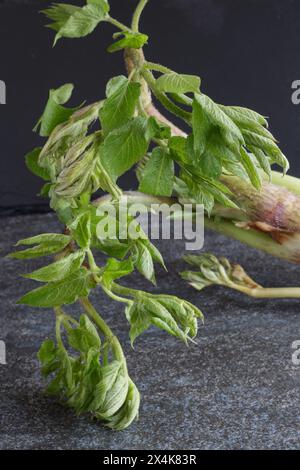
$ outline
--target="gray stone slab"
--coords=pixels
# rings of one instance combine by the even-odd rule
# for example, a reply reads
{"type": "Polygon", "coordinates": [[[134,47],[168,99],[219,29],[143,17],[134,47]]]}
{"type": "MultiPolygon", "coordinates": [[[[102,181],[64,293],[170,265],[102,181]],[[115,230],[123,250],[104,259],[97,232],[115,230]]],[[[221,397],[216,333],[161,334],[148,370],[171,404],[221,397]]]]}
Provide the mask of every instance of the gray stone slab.
{"type": "MultiPolygon", "coordinates": [[[[142,394],[140,420],[129,429],[120,433],[111,432],[83,417],[78,418],[42,393],[44,385],[39,373],[36,353],[42,340],[53,333],[53,316],[51,311],[37,310],[15,305],[15,301],[31,287],[31,282],[17,276],[41,265],[39,261],[19,262],[2,257],[10,251],[12,244],[20,238],[46,231],[55,231],[61,229],[52,214],[0,219],[0,301],[0,340],[5,340],[7,347],[7,365],[0,365],[0,449],[168,449],[172,450],[219,449],[299,449],[300,435],[300,366],[292,366],[292,341],[300,340],[300,305],[298,300],[252,300],[222,288],[210,288],[199,294],[181,281],[177,273],[182,267],[181,257],[185,246],[180,242],[161,242],[160,246],[169,268],[169,273],[159,270],[157,292],[175,293],[197,304],[205,312],[206,322],[199,332],[198,344],[188,348],[163,332],[151,329],[137,341],[135,351],[131,350],[128,339],[128,328],[122,306],[109,300],[99,291],[94,297],[94,301],[121,340],[128,358],[129,369],[142,394]]],[[[240,262],[263,285],[300,285],[300,268],[277,260],[208,231],[204,249],[240,262]]],[[[145,281],[137,275],[133,281],[136,288],[150,288],[145,281]]]]}

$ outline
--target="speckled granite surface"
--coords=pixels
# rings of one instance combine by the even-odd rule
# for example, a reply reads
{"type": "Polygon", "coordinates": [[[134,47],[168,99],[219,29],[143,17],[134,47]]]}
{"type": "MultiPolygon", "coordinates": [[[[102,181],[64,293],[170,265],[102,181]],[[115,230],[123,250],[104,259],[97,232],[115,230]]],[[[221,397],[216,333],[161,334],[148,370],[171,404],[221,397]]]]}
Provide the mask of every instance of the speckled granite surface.
{"type": "MultiPolygon", "coordinates": [[[[300,340],[300,303],[296,300],[267,301],[263,300],[254,301],[222,288],[211,288],[200,294],[185,285],[178,277],[184,247],[181,242],[162,242],[161,247],[169,268],[169,274],[159,271],[158,278],[159,290],[183,296],[201,307],[206,317],[206,325],[200,329],[198,345],[187,348],[175,339],[160,331],[150,330],[137,341],[135,352],[130,349],[127,333],[128,329],[122,306],[107,300],[100,291],[95,298],[96,303],[123,343],[128,359],[129,369],[142,394],[141,419],[128,430],[121,433],[114,433],[92,423],[85,417],[78,418],[51,399],[44,396],[36,356],[41,341],[53,332],[53,316],[50,310],[35,311],[15,304],[19,296],[31,287],[30,282],[16,276],[40,265],[38,261],[25,263],[1,258],[10,251],[10,245],[20,238],[45,231],[57,231],[59,227],[52,214],[0,219],[0,295],[1,299],[0,320],[0,340],[5,340],[7,347],[7,365],[0,365],[0,449],[168,449],[172,450],[217,449],[300,449],[300,366],[293,366],[291,358],[293,341],[300,340]]],[[[268,285],[296,285],[300,283],[300,267],[283,263],[210,232],[206,236],[205,249],[241,262],[260,283],[268,285]]],[[[147,289],[147,284],[139,277],[135,277],[134,284],[147,289]]]]}

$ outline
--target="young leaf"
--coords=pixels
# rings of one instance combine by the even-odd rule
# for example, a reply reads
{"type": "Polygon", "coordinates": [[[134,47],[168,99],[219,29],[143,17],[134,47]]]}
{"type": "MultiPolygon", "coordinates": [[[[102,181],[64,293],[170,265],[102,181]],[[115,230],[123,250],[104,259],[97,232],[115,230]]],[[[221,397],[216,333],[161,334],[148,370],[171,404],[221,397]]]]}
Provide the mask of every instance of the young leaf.
{"type": "Polygon", "coordinates": [[[16,246],[25,245],[23,246],[38,245],[31,248],[25,250],[12,253],[9,256],[16,259],[29,259],[36,258],[53,254],[57,253],[61,251],[70,243],[71,239],[69,236],[57,234],[44,234],[33,237],[19,241],[16,246]]]}
{"type": "Polygon", "coordinates": [[[251,157],[248,153],[244,148],[245,147],[241,147],[240,152],[240,156],[241,162],[248,175],[251,182],[255,188],[259,190],[261,187],[261,181],[259,173],[256,167],[254,162],[252,161],[251,157]]]}
{"type": "Polygon", "coordinates": [[[269,157],[265,155],[265,153],[263,151],[256,147],[248,146],[250,151],[252,152],[256,159],[259,165],[264,171],[268,176],[270,180],[271,178],[271,166],[269,157]]]}
{"type": "Polygon", "coordinates": [[[24,277],[35,280],[41,282],[50,282],[59,281],[67,277],[73,273],[79,270],[83,262],[85,257],[85,253],[81,251],[76,252],[71,254],[64,258],[24,276],[24,277]]]}
{"type": "Polygon", "coordinates": [[[230,133],[236,139],[241,143],[244,143],[244,139],[241,132],[237,126],[215,102],[205,95],[195,94],[195,99],[209,119],[212,123],[220,128],[225,131],[230,133]]]}
{"type": "Polygon", "coordinates": [[[46,26],[56,31],[59,31],[72,15],[74,13],[77,11],[80,11],[81,7],[67,4],[57,4],[52,5],[47,9],[41,11],[45,16],[53,21],[53,23],[46,26]]]}
{"type": "Polygon", "coordinates": [[[37,355],[42,367],[42,376],[46,377],[53,372],[59,367],[59,360],[57,356],[57,349],[53,341],[48,339],[43,342],[37,355]]]}
{"type": "Polygon", "coordinates": [[[74,303],[79,298],[88,296],[92,287],[92,284],[89,272],[86,269],[82,268],[80,270],[57,282],[52,282],[32,291],[28,293],[19,300],[18,303],[28,305],[34,307],[45,307],[43,308],[56,307],[74,303]]]}
{"type": "Polygon", "coordinates": [[[130,379],[129,383],[128,392],[125,402],[119,412],[110,418],[107,424],[109,428],[120,431],[128,428],[133,421],[137,417],[140,404],[140,394],[137,388],[134,383],[130,379]]]}
{"type": "Polygon", "coordinates": [[[193,131],[193,139],[194,151],[197,159],[203,154],[205,149],[209,134],[212,128],[212,124],[209,119],[203,108],[195,98],[193,101],[192,123],[193,131]]]}
{"type": "Polygon", "coordinates": [[[146,279],[150,281],[154,284],[156,283],[155,278],[155,274],[154,265],[151,252],[148,247],[144,244],[142,240],[137,240],[135,246],[136,252],[134,257],[135,261],[135,265],[138,270],[146,279]]]}
{"type": "Polygon", "coordinates": [[[171,130],[169,126],[157,120],[155,117],[151,116],[148,120],[147,122],[147,126],[146,133],[145,135],[147,140],[150,141],[154,138],[161,139],[170,139],[171,137],[171,130]]]}
{"type": "Polygon", "coordinates": [[[49,181],[50,179],[50,175],[48,171],[40,166],[38,162],[39,157],[41,150],[40,146],[36,148],[25,156],[25,160],[27,168],[35,175],[39,177],[45,181],[49,181]]]}
{"type": "Polygon", "coordinates": [[[60,244],[64,247],[71,241],[71,237],[68,235],[52,233],[47,233],[43,234],[24,239],[20,240],[16,245],[17,246],[29,246],[41,244],[45,244],[52,245],[60,244]]]}
{"type": "Polygon", "coordinates": [[[89,211],[86,211],[78,216],[70,226],[71,231],[74,238],[76,242],[80,247],[80,248],[85,249],[89,248],[91,240],[92,235],[91,234],[91,215],[89,211]]]}
{"type": "Polygon", "coordinates": [[[124,77],[119,77],[118,86],[114,85],[114,92],[106,99],[102,108],[100,111],[100,118],[103,130],[106,134],[115,129],[120,127],[125,124],[134,116],[134,112],[140,95],[140,84],[131,82],[124,77]]]}
{"type": "Polygon", "coordinates": [[[220,159],[213,154],[213,153],[209,151],[205,151],[199,160],[198,167],[204,175],[217,180],[220,176],[222,172],[222,164],[220,159]]]}
{"type": "Polygon", "coordinates": [[[267,128],[268,126],[268,122],[265,117],[254,111],[250,109],[245,108],[236,106],[226,106],[220,105],[221,109],[235,122],[240,125],[244,126],[244,124],[254,122],[263,126],[267,128]]]}
{"type": "Polygon", "coordinates": [[[106,287],[110,288],[112,282],[115,280],[128,275],[132,273],[134,269],[133,261],[129,259],[123,261],[119,261],[112,258],[107,261],[106,265],[103,269],[101,273],[102,281],[106,287]]]}
{"type": "Polygon", "coordinates": [[[169,154],[166,148],[157,147],[157,148],[153,150],[152,155],[144,169],[143,176],[139,186],[139,191],[149,194],[161,196],[171,196],[173,191],[174,169],[174,163],[169,154]]]}
{"type": "Polygon", "coordinates": [[[69,109],[62,106],[64,104],[70,99],[74,88],[74,84],[66,84],[57,89],[50,90],[49,97],[48,101],[43,114],[34,129],[36,132],[40,126],[39,134],[43,137],[48,137],[54,129],[58,125],[68,120],[70,117],[78,108],[69,109]]]}
{"type": "Polygon", "coordinates": [[[57,31],[57,33],[54,44],[62,37],[71,38],[76,38],[83,37],[91,33],[96,28],[99,23],[105,19],[109,10],[107,1],[95,1],[89,1],[87,5],[81,8],[71,8],[67,9],[59,5],[54,5],[49,9],[44,10],[43,13],[55,22],[48,26],[57,31]]]}
{"type": "Polygon", "coordinates": [[[149,38],[147,35],[140,33],[124,32],[122,33],[121,33],[124,37],[111,45],[108,47],[107,51],[111,53],[116,52],[122,50],[126,48],[138,49],[142,48],[145,44],[147,44],[149,38]]]}
{"type": "Polygon", "coordinates": [[[109,134],[100,149],[100,153],[101,161],[111,177],[116,180],[120,176],[130,169],[147,151],[148,143],[145,137],[145,122],[144,118],[136,118],[125,125],[109,134]]]}
{"type": "Polygon", "coordinates": [[[91,348],[100,349],[101,345],[101,341],[96,328],[86,315],[82,315],[80,318],[80,324],[78,328],[73,328],[68,334],[68,340],[71,347],[78,351],[82,353],[88,353],[91,348]]]}
{"type": "Polygon", "coordinates": [[[156,80],[156,85],[159,91],[167,93],[175,93],[179,94],[191,92],[198,93],[200,87],[201,81],[199,77],[191,75],[187,75],[179,74],[172,72],[173,73],[168,73],[161,76],[156,80]]]}
{"type": "Polygon", "coordinates": [[[87,0],[87,4],[96,5],[100,6],[102,9],[104,13],[109,13],[110,9],[110,6],[108,0],[87,0]]]}

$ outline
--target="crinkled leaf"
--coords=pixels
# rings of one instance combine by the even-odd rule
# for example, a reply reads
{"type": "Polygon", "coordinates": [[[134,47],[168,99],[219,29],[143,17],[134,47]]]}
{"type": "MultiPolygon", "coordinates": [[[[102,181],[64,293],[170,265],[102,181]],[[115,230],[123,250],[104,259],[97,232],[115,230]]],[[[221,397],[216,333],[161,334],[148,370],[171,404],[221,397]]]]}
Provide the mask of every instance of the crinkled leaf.
{"type": "Polygon", "coordinates": [[[76,252],[71,254],[64,258],[24,276],[24,277],[38,281],[43,282],[50,282],[59,281],[67,277],[73,273],[79,270],[83,262],[85,257],[85,253],[81,251],[76,252]]]}
{"type": "Polygon", "coordinates": [[[140,84],[131,82],[125,77],[119,77],[117,87],[115,83],[109,87],[110,93],[113,85],[115,91],[106,99],[102,108],[100,111],[100,118],[103,130],[106,134],[113,130],[122,126],[133,117],[140,94],[140,84]]]}
{"type": "Polygon", "coordinates": [[[245,147],[241,147],[240,152],[240,158],[241,162],[247,173],[251,182],[256,189],[260,189],[261,187],[261,181],[259,173],[251,157],[248,153],[244,148],[245,147]]]}
{"type": "Polygon", "coordinates": [[[72,304],[79,298],[88,296],[91,289],[93,287],[89,272],[86,269],[82,268],[81,269],[60,281],[56,282],[52,282],[32,291],[28,293],[19,300],[17,303],[29,305],[35,307],[56,307],[67,304],[72,304]]]}
{"type": "Polygon", "coordinates": [[[40,166],[38,162],[39,157],[41,150],[40,146],[36,148],[30,152],[25,156],[25,160],[27,168],[35,175],[41,178],[45,181],[49,181],[50,179],[50,175],[48,171],[40,166]]]}
{"type": "Polygon", "coordinates": [[[22,251],[18,251],[10,254],[9,256],[18,259],[27,259],[36,258],[53,254],[57,253],[63,250],[68,244],[71,240],[71,237],[65,235],[55,234],[45,234],[18,241],[17,246],[25,245],[23,246],[38,245],[28,249],[22,251]]]}
{"type": "Polygon", "coordinates": [[[112,53],[115,52],[122,50],[126,48],[138,49],[142,48],[145,44],[147,44],[149,37],[146,35],[141,33],[131,32],[125,32],[121,34],[124,36],[124,37],[116,42],[109,46],[107,50],[112,53]]]}
{"type": "Polygon", "coordinates": [[[89,211],[86,211],[78,216],[70,226],[71,231],[74,238],[77,244],[83,249],[89,248],[92,236],[91,231],[91,215],[89,211]]]}
{"type": "Polygon", "coordinates": [[[159,91],[167,93],[178,93],[178,94],[191,92],[198,93],[200,87],[201,81],[199,77],[191,75],[178,74],[174,72],[168,73],[161,76],[156,80],[156,85],[159,91]]]}
{"type": "Polygon", "coordinates": [[[78,328],[74,328],[68,332],[68,340],[71,347],[78,351],[82,353],[87,353],[91,348],[95,348],[99,350],[101,346],[101,341],[96,328],[86,315],[82,315],[80,319],[80,325],[78,328]]]}
{"type": "Polygon", "coordinates": [[[62,106],[64,104],[70,99],[74,88],[74,84],[66,84],[57,89],[50,90],[49,97],[48,101],[42,116],[39,120],[37,124],[34,129],[36,131],[40,128],[39,134],[44,137],[48,137],[55,128],[55,127],[64,122],[68,120],[70,117],[78,108],[66,108],[62,106]]]}
{"type": "Polygon", "coordinates": [[[49,339],[48,339],[43,342],[37,355],[42,367],[42,372],[43,376],[47,377],[50,373],[54,372],[59,366],[59,361],[57,355],[57,349],[53,341],[49,339]]]}
{"type": "Polygon", "coordinates": [[[230,133],[235,138],[240,142],[244,144],[244,139],[242,134],[238,127],[226,114],[215,102],[205,95],[195,94],[195,100],[200,106],[204,112],[211,122],[213,124],[217,126],[223,130],[230,133]]]}
{"type": "Polygon", "coordinates": [[[128,275],[132,273],[134,269],[133,261],[129,259],[123,261],[119,261],[113,258],[112,258],[107,261],[107,265],[103,269],[101,273],[102,281],[106,287],[110,287],[111,283],[115,280],[128,275]]]}
{"type": "Polygon", "coordinates": [[[145,166],[142,178],[138,189],[144,193],[161,196],[171,196],[173,191],[174,169],[174,163],[169,154],[167,149],[159,147],[153,150],[151,157],[145,166]]]}
{"type": "Polygon", "coordinates": [[[62,37],[75,38],[84,37],[92,32],[100,22],[104,20],[109,10],[108,2],[97,0],[91,1],[90,0],[87,5],[82,7],[83,8],[70,6],[67,9],[65,5],[54,5],[50,8],[43,11],[45,15],[55,22],[48,26],[57,31],[57,33],[54,44],[62,37]]]}
{"type": "Polygon", "coordinates": [[[119,412],[110,418],[107,424],[108,427],[119,431],[123,430],[129,427],[132,422],[138,417],[138,413],[140,404],[140,394],[137,388],[134,383],[130,379],[129,383],[128,392],[125,402],[119,412]]]}
{"type": "Polygon", "coordinates": [[[152,116],[147,120],[146,139],[149,141],[153,139],[153,138],[162,139],[169,139],[171,136],[171,129],[168,125],[161,122],[156,119],[156,118],[152,116]]]}
{"type": "Polygon", "coordinates": [[[140,160],[147,151],[148,143],[145,137],[145,118],[136,118],[125,125],[109,134],[101,147],[101,159],[105,168],[113,179],[116,179],[127,171],[139,160],[140,160]]]}

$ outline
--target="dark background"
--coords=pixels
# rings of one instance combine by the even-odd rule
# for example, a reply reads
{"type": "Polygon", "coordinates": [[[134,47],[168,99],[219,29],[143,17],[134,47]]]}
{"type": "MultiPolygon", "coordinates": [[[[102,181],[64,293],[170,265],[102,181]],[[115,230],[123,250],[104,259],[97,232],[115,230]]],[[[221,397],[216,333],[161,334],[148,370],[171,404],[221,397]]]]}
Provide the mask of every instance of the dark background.
{"type": "MultiPolygon", "coordinates": [[[[202,81],[202,90],[218,102],[252,107],[263,114],[271,117],[271,129],[280,141],[281,147],[292,164],[291,175],[300,176],[299,143],[300,106],[291,104],[292,82],[300,78],[300,0],[151,0],[143,16],[142,30],[150,35],[151,39],[146,51],[147,57],[151,60],[162,63],[180,72],[200,74],[202,81]]],[[[37,12],[51,2],[40,0],[0,0],[0,79],[5,81],[7,86],[7,105],[0,105],[0,210],[7,211],[8,207],[46,203],[36,196],[41,183],[26,170],[23,157],[25,153],[40,144],[40,139],[30,131],[42,111],[50,88],[55,88],[66,82],[73,82],[76,87],[72,104],[100,99],[103,95],[105,84],[110,77],[123,72],[122,54],[108,54],[105,49],[111,42],[111,35],[114,30],[109,24],[101,24],[93,35],[79,40],[61,40],[56,48],[52,50],[53,32],[43,27],[47,20],[37,12]]],[[[112,15],[127,23],[137,0],[111,0],[112,15]]],[[[128,174],[123,181],[123,187],[127,189],[134,185],[134,177],[128,174]]],[[[73,0],[74,5],[84,3],[73,0]]]]}

